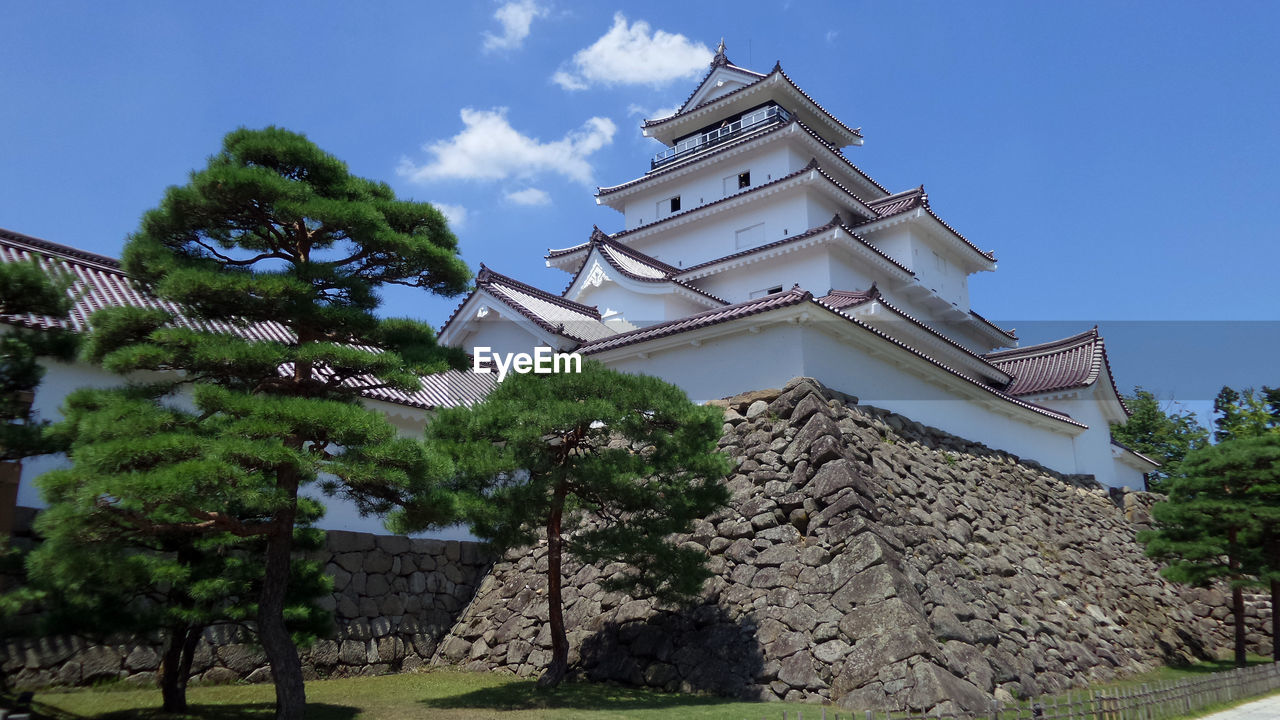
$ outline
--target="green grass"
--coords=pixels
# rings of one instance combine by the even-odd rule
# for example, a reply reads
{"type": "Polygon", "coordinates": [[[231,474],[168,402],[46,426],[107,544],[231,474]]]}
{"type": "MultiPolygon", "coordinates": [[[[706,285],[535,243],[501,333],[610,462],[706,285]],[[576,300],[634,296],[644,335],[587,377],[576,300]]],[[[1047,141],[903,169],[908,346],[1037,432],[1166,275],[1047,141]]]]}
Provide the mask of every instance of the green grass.
{"type": "MultiPolygon", "coordinates": [[[[781,718],[784,711],[793,719],[800,710],[811,720],[821,718],[822,707],[812,704],[742,702],[716,697],[666,693],[594,683],[568,683],[554,690],[539,689],[533,681],[496,674],[437,669],[426,672],[384,676],[313,681],[308,683],[309,718],[316,720],[403,720],[423,718],[434,720],[540,720],[553,718],[571,720],[748,720],[781,718]]],[[[41,692],[36,695],[37,709],[50,716],[68,719],[99,718],[107,720],[175,718],[159,711],[159,691],[153,688],[137,689],[117,683],[99,688],[41,692]]],[[[188,696],[193,711],[186,717],[204,720],[270,720],[273,715],[273,688],[269,685],[228,685],[190,688],[188,696]]],[[[1109,691],[1194,678],[1231,669],[1231,661],[1216,661],[1181,667],[1168,667],[1094,687],[1094,691],[1109,691]]],[[[827,707],[827,718],[850,718],[850,712],[827,707]]],[[[1185,717],[1200,717],[1234,705],[1219,705],[1185,717]]],[[[1250,665],[1269,662],[1268,658],[1250,657],[1250,665]]]]}
{"type": "MultiPolygon", "coordinates": [[[[535,682],[497,674],[435,670],[422,673],[313,681],[307,684],[309,720],[401,720],[429,718],[433,720],[536,720],[556,718],[571,720],[755,720],[762,717],[779,718],[784,709],[793,717],[801,709],[807,718],[820,718],[821,708],[815,705],[741,702],[717,697],[671,694],[592,683],[567,683],[553,691],[537,688],[535,682]]],[[[122,689],[118,686],[110,688],[38,693],[36,698],[38,709],[62,718],[174,718],[161,712],[158,689],[122,689]]],[[[205,720],[269,720],[273,715],[273,688],[269,685],[232,685],[189,689],[190,717],[205,720]]],[[[834,708],[828,708],[828,719],[835,717],[834,708]]]]}

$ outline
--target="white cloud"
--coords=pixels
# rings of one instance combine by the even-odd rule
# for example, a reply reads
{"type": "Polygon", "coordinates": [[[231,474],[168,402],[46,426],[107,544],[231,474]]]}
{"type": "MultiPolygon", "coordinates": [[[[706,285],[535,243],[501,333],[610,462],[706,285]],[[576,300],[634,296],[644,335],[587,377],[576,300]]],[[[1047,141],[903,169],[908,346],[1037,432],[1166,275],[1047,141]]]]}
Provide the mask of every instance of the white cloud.
{"type": "Polygon", "coordinates": [[[661,86],[677,79],[694,77],[706,68],[713,55],[712,50],[681,35],[658,30],[652,32],[649,23],[638,20],[628,27],[627,18],[620,12],[615,14],[613,26],[592,45],[577,52],[569,62],[552,76],[551,80],[567,90],[582,90],[594,84],[607,86],[618,85],[640,85],[661,86]]]}
{"type": "Polygon", "coordinates": [[[426,144],[423,148],[431,157],[430,161],[419,165],[406,158],[401,161],[398,174],[419,182],[447,179],[500,180],[512,177],[527,178],[546,173],[555,173],[575,181],[591,184],[592,168],[588,161],[589,156],[612,142],[617,126],[608,118],[592,117],[579,128],[554,141],[546,142],[524,135],[512,127],[506,118],[507,108],[484,110],[465,108],[460,111],[464,129],[452,138],[426,144]]]}
{"type": "Polygon", "coordinates": [[[550,204],[551,198],[549,194],[542,190],[534,187],[531,187],[506,194],[506,199],[514,204],[526,206],[540,206],[550,204]]]}
{"type": "Polygon", "coordinates": [[[667,117],[673,115],[679,110],[679,106],[652,108],[648,108],[635,104],[630,104],[627,110],[628,116],[639,116],[644,119],[654,120],[667,117]]]}
{"type": "Polygon", "coordinates": [[[835,41],[839,34],[838,30],[827,30],[825,37],[827,44],[834,44],[835,41]]]}
{"type": "Polygon", "coordinates": [[[467,220],[468,212],[466,208],[460,205],[435,202],[429,203],[444,215],[451,229],[455,231],[465,226],[467,220]]]}
{"type": "Polygon", "coordinates": [[[530,27],[534,19],[547,16],[547,8],[538,5],[535,0],[516,0],[504,4],[494,14],[494,18],[502,25],[502,35],[496,35],[489,32],[483,33],[484,42],[483,46],[486,51],[518,49],[522,46],[524,40],[530,33],[530,27]]]}

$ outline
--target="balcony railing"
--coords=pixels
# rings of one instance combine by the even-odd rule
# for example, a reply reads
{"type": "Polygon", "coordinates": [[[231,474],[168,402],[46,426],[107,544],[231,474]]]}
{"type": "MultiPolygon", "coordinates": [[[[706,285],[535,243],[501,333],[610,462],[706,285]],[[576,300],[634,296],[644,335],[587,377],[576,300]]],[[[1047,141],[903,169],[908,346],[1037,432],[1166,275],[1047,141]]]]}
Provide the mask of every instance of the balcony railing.
{"type": "Polygon", "coordinates": [[[720,144],[751,131],[772,124],[790,121],[791,114],[779,106],[771,106],[748,113],[738,120],[716,129],[682,141],[656,155],[651,162],[651,170],[697,152],[720,144]]]}

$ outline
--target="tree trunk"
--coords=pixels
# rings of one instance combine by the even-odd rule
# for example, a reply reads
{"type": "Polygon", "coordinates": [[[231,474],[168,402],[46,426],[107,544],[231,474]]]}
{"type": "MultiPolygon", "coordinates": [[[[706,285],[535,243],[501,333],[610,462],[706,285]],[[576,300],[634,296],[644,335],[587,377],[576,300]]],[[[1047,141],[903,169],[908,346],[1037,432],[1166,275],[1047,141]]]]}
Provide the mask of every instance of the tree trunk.
{"type": "Polygon", "coordinates": [[[285,623],[284,612],[291,569],[291,553],[297,498],[297,478],[292,471],[281,471],[279,481],[290,497],[286,507],[277,511],[273,517],[274,530],[267,537],[266,561],[257,617],[258,635],[270,664],[276,692],[276,720],[303,720],[306,706],[305,689],[301,663],[297,650],[285,623]]]}
{"type": "Polygon", "coordinates": [[[568,641],[563,617],[562,598],[562,544],[561,525],[566,489],[562,486],[557,486],[547,524],[548,558],[548,605],[550,629],[552,645],[552,660],[536,684],[542,687],[556,687],[564,680],[568,669],[568,641]]]}
{"type": "Polygon", "coordinates": [[[158,677],[162,698],[163,711],[167,713],[185,713],[188,708],[185,692],[186,682],[181,668],[183,651],[187,634],[187,626],[177,625],[169,628],[166,636],[158,677]]]}

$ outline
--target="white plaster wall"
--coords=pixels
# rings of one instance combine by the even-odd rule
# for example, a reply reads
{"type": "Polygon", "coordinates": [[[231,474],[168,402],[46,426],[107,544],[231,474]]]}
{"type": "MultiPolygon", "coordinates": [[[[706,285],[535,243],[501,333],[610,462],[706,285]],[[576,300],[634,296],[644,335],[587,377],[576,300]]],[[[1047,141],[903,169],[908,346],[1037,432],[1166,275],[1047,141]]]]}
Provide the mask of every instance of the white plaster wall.
{"type": "Polygon", "coordinates": [[[1053,469],[1068,473],[1078,472],[1074,443],[1064,427],[1063,432],[1056,432],[1024,421],[925,381],[913,372],[905,362],[887,357],[874,357],[854,349],[848,344],[817,328],[803,334],[804,367],[807,375],[816,377],[829,386],[858,397],[861,402],[894,411],[921,423],[1025,457],[1034,459],[1053,469]]]}
{"type": "Polygon", "coordinates": [[[810,227],[807,223],[807,205],[803,193],[794,190],[769,196],[709,217],[666,228],[653,235],[627,240],[631,247],[678,267],[687,267],[726,256],[744,249],[737,246],[736,231],[764,223],[762,244],[777,241],[803,232],[810,227]]]}
{"type": "MultiPolygon", "coordinates": [[[[604,317],[611,312],[619,313],[622,319],[639,327],[670,319],[667,315],[666,294],[636,292],[611,279],[603,281],[599,286],[587,286],[575,300],[584,304],[597,307],[604,317]]],[[[609,267],[607,278],[618,273],[609,267]]]]}
{"type": "Polygon", "coordinates": [[[1099,391],[1098,383],[1066,398],[1046,396],[1029,396],[1029,401],[1069,414],[1073,418],[1088,425],[1089,429],[1075,439],[1075,454],[1080,472],[1093,474],[1100,483],[1113,487],[1143,488],[1141,473],[1118,463],[1112,456],[1110,426],[1106,415],[1097,395],[1099,391]]]}
{"type": "Polygon", "coordinates": [[[715,201],[739,191],[735,184],[738,173],[750,171],[751,175],[751,187],[762,185],[802,167],[807,160],[796,165],[799,152],[784,143],[770,142],[755,150],[739,154],[728,154],[709,158],[695,171],[668,179],[656,181],[653,186],[627,199],[623,209],[625,229],[632,229],[669,215],[664,210],[659,212],[658,203],[673,196],[680,195],[682,211],[715,201]],[[724,184],[724,178],[733,178],[727,193],[724,184]]]}
{"type": "Polygon", "coordinates": [[[757,334],[743,333],[704,340],[699,348],[687,343],[671,349],[652,352],[648,358],[631,357],[607,362],[610,367],[625,372],[655,376],[677,385],[687,393],[691,400],[700,403],[750,390],[782,386],[790,379],[804,373],[799,338],[800,327],[791,324],[767,325],[757,334]]]}
{"type": "Polygon", "coordinates": [[[477,347],[490,347],[494,353],[514,353],[529,352],[534,348],[545,344],[544,340],[532,334],[518,322],[499,314],[496,309],[491,309],[489,315],[470,324],[468,334],[459,339],[458,345],[470,354],[477,347]]]}
{"type": "MultiPolygon", "coordinates": [[[[1070,434],[1034,425],[925,381],[896,361],[870,355],[812,325],[777,324],[762,326],[757,334],[744,333],[704,341],[698,348],[688,343],[671,349],[652,352],[648,358],[633,357],[608,361],[610,366],[623,371],[654,375],[682,387],[697,403],[750,390],[779,386],[799,375],[814,376],[830,387],[857,396],[861,402],[897,412],[926,425],[1043,463],[1048,467],[1065,473],[1084,472],[1077,467],[1075,446],[1070,434]]],[[[1109,449],[1102,457],[1110,461],[1109,449]]]]}
{"type": "Polygon", "coordinates": [[[696,286],[733,303],[745,301],[750,298],[752,292],[779,286],[786,290],[797,284],[818,296],[824,295],[832,285],[832,251],[829,245],[806,248],[739,267],[694,281],[696,286]]]}

